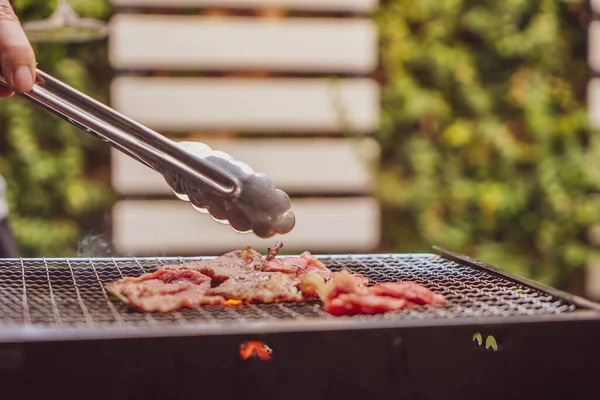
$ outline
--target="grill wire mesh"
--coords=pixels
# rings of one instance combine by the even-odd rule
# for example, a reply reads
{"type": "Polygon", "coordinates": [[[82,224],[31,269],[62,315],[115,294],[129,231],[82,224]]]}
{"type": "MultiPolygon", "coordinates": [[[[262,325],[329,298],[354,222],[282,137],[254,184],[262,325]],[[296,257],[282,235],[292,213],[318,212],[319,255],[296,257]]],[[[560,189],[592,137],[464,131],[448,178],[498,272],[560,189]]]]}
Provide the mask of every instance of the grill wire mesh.
{"type": "MultiPolygon", "coordinates": [[[[86,326],[90,327],[111,326],[158,326],[166,324],[208,324],[245,323],[258,320],[282,321],[288,319],[301,320],[337,318],[323,312],[320,303],[301,304],[291,303],[246,305],[242,307],[210,306],[165,314],[133,312],[124,304],[111,301],[104,289],[104,285],[126,276],[138,276],[146,272],[151,272],[162,263],[183,262],[189,258],[132,259],[76,259],[20,260],[0,261],[0,325],[27,324],[61,326],[86,326]]],[[[364,274],[374,283],[408,280],[420,283],[445,296],[448,304],[445,308],[420,307],[374,316],[358,316],[345,318],[389,319],[440,318],[554,314],[574,311],[577,307],[565,300],[489,273],[458,264],[435,255],[337,255],[319,257],[332,270],[348,269],[352,272],[364,274]]]]}

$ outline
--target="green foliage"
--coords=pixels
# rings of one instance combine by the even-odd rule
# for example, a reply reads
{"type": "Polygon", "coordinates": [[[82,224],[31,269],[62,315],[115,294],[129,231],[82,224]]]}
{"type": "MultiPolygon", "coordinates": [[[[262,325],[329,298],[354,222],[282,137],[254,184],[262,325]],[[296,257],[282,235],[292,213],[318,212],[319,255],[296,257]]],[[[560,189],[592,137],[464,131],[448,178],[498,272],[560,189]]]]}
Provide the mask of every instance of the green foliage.
{"type": "Polygon", "coordinates": [[[378,136],[384,151],[378,192],[384,208],[384,236],[394,251],[430,251],[433,244],[461,252],[527,277],[563,287],[570,274],[585,265],[593,250],[587,239],[587,231],[600,219],[600,140],[588,126],[585,101],[588,78],[586,46],[588,12],[585,0],[487,0],[390,0],[384,1],[377,17],[382,39],[382,62],[387,75],[383,93],[384,109],[382,129],[378,136]]]}
{"type": "MultiPolygon", "coordinates": [[[[6,179],[10,211],[11,225],[24,256],[70,256],[76,253],[79,241],[92,229],[96,229],[102,221],[103,214],[112,200],[112,192],[108,183],[109,149],[106,144],[75,128],[57,117],[14,95],[10,100],[0,100],[0,172],[6,179]]],[[[73,45],[40,43],[34,45],[39,68],[101,101],[107,101],[109,74],[105,40],[99,42],[73,45]]],[[[22,22],[49,17],[57,2],[45,0],[14,0],[12,4],[22,22]]],[[[81,16],[107,20],[110,10],[107,2],[96,0],[72,0],[71,4],[81,16]]]]}

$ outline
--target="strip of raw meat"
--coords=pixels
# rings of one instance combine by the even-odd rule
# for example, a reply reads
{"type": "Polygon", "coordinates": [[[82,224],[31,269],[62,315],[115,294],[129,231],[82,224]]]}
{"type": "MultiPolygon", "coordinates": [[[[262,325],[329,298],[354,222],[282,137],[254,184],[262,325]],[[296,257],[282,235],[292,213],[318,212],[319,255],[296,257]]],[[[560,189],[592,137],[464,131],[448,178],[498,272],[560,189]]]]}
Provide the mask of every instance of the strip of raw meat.
{"type": "Polygon", "coordinates": [[[144,312],[168,312],[175,311],[181,308],[191,308],[203,305],[215,305],[224,304],[224,297],[207,295],[206,292],[211,288],[211,278],[197,271],[183,269],[173,270],[160,269],[155,272],[144,274],[138,277],[128,277],[106,285],[106,289],[136,310],[144,312]]]}
{"type": "Polygon", "coordinates": [[[221,296],[227,299],[236,299],[248,302],[256,302],[269,303],[281,301],[298,302],[303,301],[303,297],[298,287],[300,280],[287,274],[275,272],[255,272],[244,274],[236,277],[232,277],[218,286],[207,291],[207,294],[221,296]]]}

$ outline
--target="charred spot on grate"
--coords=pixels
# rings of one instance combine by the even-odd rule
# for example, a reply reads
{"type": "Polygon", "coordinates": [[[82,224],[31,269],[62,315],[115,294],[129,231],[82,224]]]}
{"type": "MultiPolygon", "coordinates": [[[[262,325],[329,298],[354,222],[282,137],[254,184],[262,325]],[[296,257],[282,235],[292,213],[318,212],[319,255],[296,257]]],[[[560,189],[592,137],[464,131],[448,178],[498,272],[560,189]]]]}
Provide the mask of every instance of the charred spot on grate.
{"type": "MultiPolygon", "coordinates": [[[[162,263],[183,262],[188,259],[161,258],[153,259],[114,259],[8,260],[0,261],[0,324],[29,324],[71,326],[157,326],[173,324],[222,324],[272,320],[308,320],[337,318],[323,312],[319,302],[267,304],[250,304],[237,307],[211,306],[165,314],[133,312],[126,304],[113,301],[105,290],[103,285],[127,276],[136,276],[152,271],[162,263]]],[[[556,314],[574,311],[578,307],[570,301],[483,270],[472,268],[435,255],[362,255],[336,256],[319,257],[329,268],[336,271],[346,268],[352,272],[363,274],[375,283],[409,280],[419,283],[445,296],[448,304],[444,308],[417,307],[383,315],[344,317],[354,319],[416,319],[556,314]]]]}

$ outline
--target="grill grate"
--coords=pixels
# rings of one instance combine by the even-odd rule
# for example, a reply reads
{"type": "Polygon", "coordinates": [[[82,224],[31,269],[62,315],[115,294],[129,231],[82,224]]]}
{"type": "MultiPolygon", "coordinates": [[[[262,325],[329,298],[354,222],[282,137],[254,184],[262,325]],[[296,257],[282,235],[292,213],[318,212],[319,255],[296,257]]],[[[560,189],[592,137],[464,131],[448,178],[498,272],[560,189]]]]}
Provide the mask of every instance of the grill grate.
{"type": "MultiPolygon", "coordinates": [[[[289,319],[300,320],[337,318],[323,312],[319,303],[303,304],[258,304],[241,307],[210,306],[166,314],[152,314],[130,311],[125,304],[111,302],[104,289],[105,284],[126,276],[136,276],[153,271],[158,264],[169,262],[183,262],[191,258],[160,258],[150,259],[122,258],[118,259],[37,259],[0,261],[0,325],[22,324],[95,327],[106,326],[158,326],[168,324],[217,324],[289,319]]],[[[577,307],[569,301],[490,273],[458,264],[435,255],[336,255],[318,257],[332,270],[345,269],[368,276],[373,283],[410,280],[420,283],[445,296],[448,302],[445,308],[420,307],[376,316],[359,316],[343,318],[394,319],[414,319],[556,314],[574,311],[577,307]]]]}

